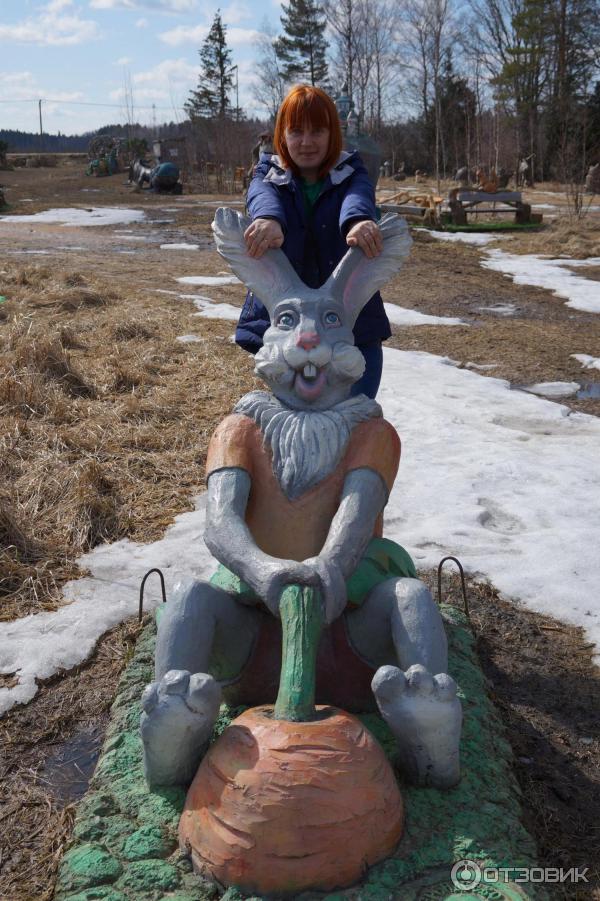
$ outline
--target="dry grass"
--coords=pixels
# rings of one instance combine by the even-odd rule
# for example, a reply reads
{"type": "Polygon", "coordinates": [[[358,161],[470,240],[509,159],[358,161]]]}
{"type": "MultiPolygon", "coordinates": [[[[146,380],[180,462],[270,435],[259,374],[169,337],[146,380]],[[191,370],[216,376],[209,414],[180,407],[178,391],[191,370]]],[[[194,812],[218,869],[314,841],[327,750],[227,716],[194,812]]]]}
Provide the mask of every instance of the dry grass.
{"type": "Polygon", "coordinates": [[[175,342],[175,336],[189,330],[190,305],[166,299],[160,327],[154,321],[156,302],[132,289],[110,290],[100,280],[72,272],[58,277],[47,267],[6,265],[3,280],[9,301],[2,305],[8,317],[0,334],[0,477],[7,490],[0,500],[0,620],[58,607],[62,583],[78,574],[76,558],[99,543],[127,537],[144,542],[158,538],[176,514],[190,508],[190,497],[202,487],[206,445],[216,423],[250,384],[249,368],[239,351],[225,340],[231,325],[218,321],[202,321],[204,341],[192,347],[175,342]]]}
{"type": "Polygon", "coordinates": [[[566,217],[557,220],[541,231],[528,233],[521,232],[509,241],[503,242],[503,247],[511,252],[521,254],[537,254],[549,257],[567,256],[576,259],[583,259],[600,256],[600,222],[596,219],[571,220],[566,217]]]}
{"type": "Polygon", "coordinates": [[[57,870],[72,829],[75,804],[66,802],[59,789],[45,771],[48,755],[58,750],[87,724],[102,724],[97,733],[97,747],[101,745],[104,725],[121,670],[129,658],[138,632],[138,624],[126,623],[109,632],[102,640],[90,661],[66,674],[58,674],[41,687],[37,697],[28,705],[10,712],[0,723],[0,882],[0,897],[6,901],[50,901],[57,870]]]}
{"type": "MultiPolygon", "coordinates": [[[[8,619],[59,605],[62,582],[78,573],[74,560],[94,543],[125,536],[146,542],[160,537],[175,514],[190,508],[190,496],[202,485],[204,456],[213,426],[251,384],[251,360],[226,341],[233,325],[215,320],[190,320],[192,305],[154,294],[157,271],[144,258],[107,256],[100,252],[85,256],[85,273],[40,265],[0,264],[1,291],[9,300],[0,306],[0,480],[0,580],[0,617],[8,619]],[[182,345],[174,337],[192,331],[202,334],[202,343],[182,345]]],[[[9,713],[0,724],[0,898],[7,901],[44,901],[51,896],[51,887],[72,819],[72,811],[52,795],[43,770],[45,760],[84,723],[104,718],[128,647],[127,626],[104,638],[93,660],[72,673],[58,673],[27,707],[9,713]]],[[[480,271],[474,249],[442,246],[417,239],[411,261],[398,285],[397,297],[404,305],[440,315],[467,315],[491,300],[517,301],[527,310],[540,311],[540,333],[530,327],[516,353],[516,334],[508,323],[488,321],[489,328],[399,330],[408,346],[481,362],[500,361],[503,365],[492,373],[526,381],[546,379],[562,366],[566,378],[569,353],[592,351],[596,325],[577,319],[541,292],[515,286],[498,274],[480,271]],[[559,322],[564,338],[559,360],[549,357],[548,317],[559,322]],[[514,367],[530,360],[527,372],[514,367]]],[[[505,623],[493,620],[498,598],[485,596],[486,619],[474,617],[488,648],[486,667],[518,755],[520,741],[529,740],[526,718],[547,695],[536,692],[531,675],[538,663],[528,658],[526,619],[515,622],[513,605],[503,605],[505,623]],[[531,688],[530,702],[515,712],[518,687],[531,688]],[[515,676],[505,693],[502,669],[515,676]]],[[[584,776],[571,810],[552,809],[552,777],[566,764],[546,747],[538,762],[547,768],[541,781],[519,762],[519,776],[545,860],[553,861],[553,847],[577,848],[581,859],[593,859],[598,818],[586,761],[579,755],[568,774],[575,782],[580,768],[584,776]],[[581,828],[572,828],[571,820],[578,817],[581,828]]],[[[555,719],[538,720],[541,738],[553,743],[581,687],[581,673],[569,669],[589,662],[589,650],[577,655],[577,635],[569,627],[558,665],[554,644],[539,644],[539,656],[557,693],[555,719]]],[[[558,226],[504,244],[512,252],[587,255],[570,247],[589,240],[589,253],[598,255],[597,233],[585,227],[558,226]]],[[[35,169],[35,193],[19,171],[20,194],[41,197],[27,212],[52,206],[58,189],[65,203],[79,204],[89,182],[61,169],[47,174],[35,169]]],[[[215,271],[223,266],[214,258],[208,222],[213,212],[184,205],[177,221],[205,248],[194,261],[200,271],[215,271]]],[[[102,184],[105,202],[132,204],[131,194],[115,179],[102,184]]],[[[222,291],[223,299],[241,302],[240,290],[222,291]]],[[[143,196],[144,207],[159,206],[165,199],[143,196]]],[[[575,737],[579,726],[575,713],[569,723],[575,737]]],[[[14,676],[7,673],[0,685],[13,685],[14,676]]],[[[164,278],[179,274],[172,262],[164,278]]]]}

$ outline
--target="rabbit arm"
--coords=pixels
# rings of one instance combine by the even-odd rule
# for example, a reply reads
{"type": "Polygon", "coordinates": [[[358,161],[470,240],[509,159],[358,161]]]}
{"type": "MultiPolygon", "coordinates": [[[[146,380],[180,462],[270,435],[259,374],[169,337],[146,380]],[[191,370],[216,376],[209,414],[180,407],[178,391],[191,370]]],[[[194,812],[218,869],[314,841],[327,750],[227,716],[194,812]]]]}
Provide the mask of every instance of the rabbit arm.
{"type": "Polygon", "coordinates": [[[211,473],[208,480],[208,500],[204,541],[215,558],[251,587],[257,595],[277,617],[279,608],[279,598],[284,587],[289,584],[318,585],[320,581],[313,569],[300,562],[272,557],[259,549],[244,519],[251,486],[250,475],[242,468],[225,468],[211,473]]]}
{"type": "Polygon", "coordinates": [[[383,478],[375,471],[366,467],[351,471],[345,478],[340,505],[332,521],[326,541],[318,556],[305,561],[306,566],[313,566],[319,577],[324,598],[326,621],[331,622],[340,615],[346,604],[345,584],[357,567],[373,534],[377,518],[387,503],[388,491],[383,478]]]}

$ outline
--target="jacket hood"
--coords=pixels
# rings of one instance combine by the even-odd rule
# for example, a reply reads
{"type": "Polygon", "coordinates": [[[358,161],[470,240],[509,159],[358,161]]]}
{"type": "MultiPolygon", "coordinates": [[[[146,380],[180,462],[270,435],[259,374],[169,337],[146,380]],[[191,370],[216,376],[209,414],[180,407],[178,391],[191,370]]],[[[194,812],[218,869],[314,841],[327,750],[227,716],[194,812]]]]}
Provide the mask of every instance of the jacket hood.
{"type": "MultiPolygon", "coordinates": [[[[328,172],[332,184],[336,185],[341,183],[353,173],[355,168],[351,163],[357,155],[357,150],[352,152],[342,151],[333,167],[328,172]]],[[[270,182],[277,185],[285,185],[291,183],[293,176],[293,171],[285,167],[283,162],[277,154],[272,154],[268,159],[269,170],[263,180],[265,182],[270,182]]]]}

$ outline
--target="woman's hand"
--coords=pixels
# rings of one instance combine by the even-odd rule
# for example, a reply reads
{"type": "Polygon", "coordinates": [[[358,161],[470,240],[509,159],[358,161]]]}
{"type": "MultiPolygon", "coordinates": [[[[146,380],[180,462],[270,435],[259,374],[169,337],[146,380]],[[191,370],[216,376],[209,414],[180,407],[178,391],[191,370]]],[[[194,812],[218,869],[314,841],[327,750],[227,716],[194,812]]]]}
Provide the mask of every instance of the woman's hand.
{"type": "Polygon", "coordinates": [[[346,239],[347,245],[351,247],[358,246],[365,254],[369,258],[377,257],[381,252],[383,248],[383,242],[380,230],[377,224],[373,221],[369,220],[365,220],[357,223],[349,230],[346,239]]]}
{"type": "Polygon", "coordinates": [[[257,259],[263,256],[268,249],[281,247],[284,240],[283,232],[280,224],[276,220],[256,218],[245,231],[244,236],[248,254],[252,257],[257,259]]]}

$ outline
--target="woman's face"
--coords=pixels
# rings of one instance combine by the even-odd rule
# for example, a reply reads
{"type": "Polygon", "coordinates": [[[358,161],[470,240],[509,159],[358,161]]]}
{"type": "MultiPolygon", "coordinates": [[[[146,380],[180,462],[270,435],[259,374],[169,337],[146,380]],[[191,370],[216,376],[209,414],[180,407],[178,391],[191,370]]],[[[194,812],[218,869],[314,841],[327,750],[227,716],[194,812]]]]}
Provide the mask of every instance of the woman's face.
{"type": "Polygon", "coordinates": [[[319,171],[329,151],[329,144],[330,130],[326,127],[315,127],[305,122],[303,127],[285,129],[285,139],[289,154],[291,158],[303,177],[316,180],[319,171]]]}

